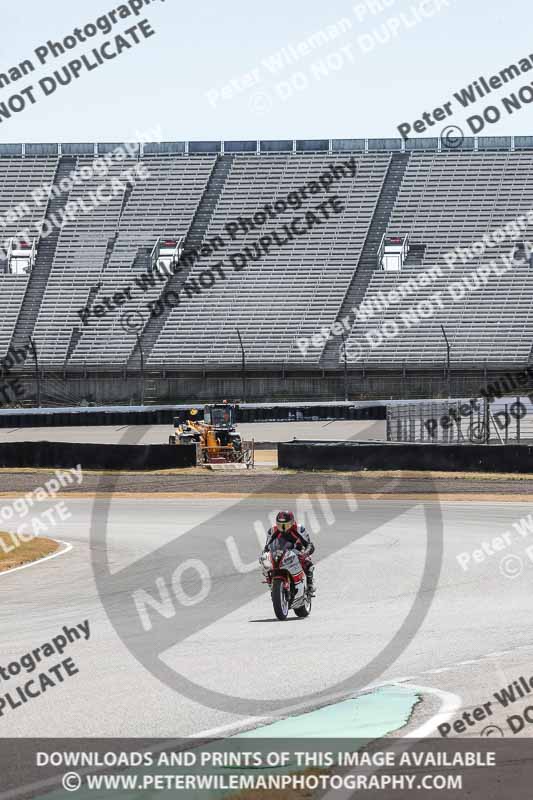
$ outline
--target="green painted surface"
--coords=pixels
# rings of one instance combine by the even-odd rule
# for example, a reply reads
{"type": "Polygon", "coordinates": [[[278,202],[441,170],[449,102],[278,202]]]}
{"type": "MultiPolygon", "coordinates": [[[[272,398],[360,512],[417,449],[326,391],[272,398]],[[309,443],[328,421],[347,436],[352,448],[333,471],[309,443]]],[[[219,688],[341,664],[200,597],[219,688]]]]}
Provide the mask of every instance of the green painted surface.
{"type": "MultiPolygon", "coordinates": [[[[199,761],[201,753],[208,751],[218,752],[249,751],[263,754],[264,759],[269,752],[280,750],[278,740],[316,738],[322,740],[343,739],[342,748],[355,752],[368,742],[394,732],[405,725],[418,699],[417,694],[407,687],[393,687],[383,687],[367,694],[282,720],[236,736],[219,743],[192,750],[199,761]],[[353,740],[353,744],[345,740],[353,740]]],[[[257,767],[253,769],[227,769],[210,766],[189,768],[179,767],[157,766],[157,754],[152,767],[124,771],[124,775],[208,775],[225,773],[229,774],[278,773],[298,771],[297,764],[291,764],[275,769],[268,767],[257,767]]],[[[49,794],[40,800],[66,800],[75,796],[77,800],[106,800],[112,797],[116,800],[130,800],[141,797],[145,800],[153,800],[161,794],[157,789],[140,792],[132,791],[93,791],[89,793],[84,785],[75,795],[62,790],[49,794]]],[[[236,791],[190,790],[163,792],[163,796],[193,800],[219,800],[230,797],[236,791]]],[[[323,740],[319,747],[324,749],[323,740]]],[[[121,770],[110,770],[117,773],[121,770]]]]}
{"type": "Polygon", "coordinates": [[[371,693],[351,699],[307,713],[281,720],[271,724],[240,735],[235,738],[263,738],[267,737],[284,738],[349,738],[376,739],[400,728],[406,723],[417,700],[417,695],[406,687],[383,687],[371,693]]]}

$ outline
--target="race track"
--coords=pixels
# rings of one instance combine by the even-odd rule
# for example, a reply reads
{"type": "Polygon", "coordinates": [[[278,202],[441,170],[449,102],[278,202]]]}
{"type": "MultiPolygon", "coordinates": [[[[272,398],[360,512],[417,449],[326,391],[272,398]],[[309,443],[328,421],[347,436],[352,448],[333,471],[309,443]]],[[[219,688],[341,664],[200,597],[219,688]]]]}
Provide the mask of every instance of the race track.
{"type": "MultiPolygon", "coordinates": [[[[253,527],[267,525],[270,513],[288,503],[258,496],[245,499],[115,498],[111,500],[107,545],[113,579],[107,583],[105,604],[144,656],[155,657],[163,641],[162,662],[210,692],[260,701],[261,714],[235,713],[236,703],[215,710],[209,703],[188,698],[162,683],[142,666],[115,632],[98,595],[91,560],[89,536],[94,499],[64,499],[73,516],[48,533],[73,544],[72,551],[50,561],[0,577],[0,601],[2,610],[1,665],[19,657],[56,635],[63,626],[90,620],[90,641],[74,643],[64,655],[72,656],[81,672],[59,686],[0,718],[2,736],[185,736],[233,725],[247,728],[256,716],[273,717],[272,704],[281,700],[285,714],[298,707],[305,694],[304,708],[313,707],[313,699],[342,681],[353,682],[346,696],[368,686],[406,677],[415,686],[443,687],[466,704],[479,701],[518,675],[530,658],[532,578],[531,561],[524,551],[528,540],[462,569],[456,558],[512,528],[512,523],[530,511],[526,503],[443,502],[444,546],[441,568],[439,553],[439,503],[431,500],[422,507],[406,500],[359,500],[353,509],[344,498],[330,499],[327,507],[314,500],[307,526],[318,528],[313,537],[317,545],[317,597],[309,620],[274,621],[270,600],[255,565],[260,545],[253,527]],[[177,606],[179,614],[166,622],[160,637],[140,631],[131,593],[142,587],[155,593],[156,578],[170,575],[186,558],[201,559],[209,572],[210,592],[196,607],[177,606]],[[389,666],[365,669],[391,643],[418,595],[429,540],[431,547],[426,586],[417,601],[430,610],[409,644],[407,635],[393,647],[389,666]],[[521,553],[523,574],[506,577],[502,560],[510,553],[521,553]],[[231,535],[239,545],[231,561],[226,540],[231,535]],[[362,679],[350,678],[364,668],[362,679]],[[434,597],[429,584],[435,579],[434,597]]],[[[417,725],[431,718],[440,705],[430,695],[417,710],[417,725]]],[[[187,597],[202,589],[193,573],[184,574],[181,587],[187,597]]],[[[96,530],[101,536],[106,503],[97,509],[96,530]]],[[[105,548],[101,541],[92,547],[99,563],[105,548]]]]}

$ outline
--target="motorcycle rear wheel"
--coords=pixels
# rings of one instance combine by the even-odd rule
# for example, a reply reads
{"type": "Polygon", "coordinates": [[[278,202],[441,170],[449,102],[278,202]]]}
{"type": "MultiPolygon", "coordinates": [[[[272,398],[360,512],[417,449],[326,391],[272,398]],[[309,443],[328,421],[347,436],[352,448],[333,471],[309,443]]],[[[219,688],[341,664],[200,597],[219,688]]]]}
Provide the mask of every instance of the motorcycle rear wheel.
{"type": "Polygon", "coordinates": [[[280,580],[275,580],[272,587],[272,600],[275,613],[278,620],[283,621],[287,619],[289,611],[289,600],[282,581],[280,580]]]}

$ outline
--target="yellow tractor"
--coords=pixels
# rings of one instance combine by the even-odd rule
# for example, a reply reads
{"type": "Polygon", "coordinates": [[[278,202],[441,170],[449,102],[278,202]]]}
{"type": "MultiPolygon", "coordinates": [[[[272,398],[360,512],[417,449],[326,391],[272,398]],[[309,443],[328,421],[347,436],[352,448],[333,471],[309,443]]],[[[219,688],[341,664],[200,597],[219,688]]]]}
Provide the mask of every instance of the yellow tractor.
{"type": "Polygon", "coordinates": [[[185,417],[178,417],[174,419],[175,434],[169,437],[169,443],[178,445],[196,443],[198,450],[198,463],[203,464],[244,463],[248,466],[252,466],[253,458],[253,446],[243,442],[240,435],[236,431],[235,426],[238,406],[230,403],[209,404],[204,407],[202,420],[198,409],[192,408],[185,417]]]}

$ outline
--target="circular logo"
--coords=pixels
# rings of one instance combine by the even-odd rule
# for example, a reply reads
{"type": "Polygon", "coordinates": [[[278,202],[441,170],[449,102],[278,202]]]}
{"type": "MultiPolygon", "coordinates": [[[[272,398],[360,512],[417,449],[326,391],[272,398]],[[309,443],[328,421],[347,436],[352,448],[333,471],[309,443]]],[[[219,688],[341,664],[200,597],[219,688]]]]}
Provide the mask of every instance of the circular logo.
{"type": "Polygon", "coordinates": [[[64,789],[69,792],[75,792],[79,790],[82,784],[82,778],[78,773],[74,772],[70,772],[65,774],[62,779],[62,784],[64,789]]]}
{"type": "Polygon", "coordinates": [[[272,96],[267,92],[263,90],[256,90],[251,96],[249,102],[249,107],[252,112],[258,115],[263,115],[269,112],[273,106],[272,96]]]}
{"type": "Polygon", "coordinates": [[[504,557],[503,557],[500,563],[500,571],[503,576],[512,579],[519,577],[523,571],[523,561],[521,557],[517,555],[510,554],[504,557]]]}
{"type": "MultiPolygon", "coordinates": [[[[420,577],[413,579],[412,593],[405,615],[376,647],[377,653],[366,663],[360,663],[355,648],[353,672],[349,677],[309,694],[280,699],[257,699],[221,692],[203,685],[165,663],[163,655],[223,619],[265,593],[257,561],[260,548],[254,528],[258,517],[265,514],[260,499],[268,487],[268,498],[286,492],[285,476],[277,476],[256,496],[249,494],[235,505],[164,544],[124,569],[112,571],[108,528],[114,491],[120,478],[120,474],[102,476],[96,489],[91,521],[91,558],[97,589],[104,608],[118,635],[136,659],[154,676],[181,695],[205,706],[233,714],[256,716],[324,703],[334,695],[344,695],[372,684],[394,663],[411,642],[426,618],[438,584],[443,556],[443,524],[439,501],[422,503],[408,498],[399,505],[393,500],[374,501],[371,514],[361,515],[357,506],[345,509],[353,515],[344,526],[333,526],[323,538],[315,540],[319,572],[321,558],[332,557],[385,525],[394,525],[395,519],[413,510],[421,517],[426,543],[420,577]],[[257,566],[236,575],[234,552],[247,553],[257,566]],[[152,614],[145,612],[148,607],[160,610],[152,614]]],[[[346,635],[360,636],[357,618],[346,619],[346,635]]],[[[120,444],[137,444],[141,435],[131,430],[125,432],[120,444]]],[[[343,615],[342,597],[347,587],[339,585],[328,588],[338,594],[338,614],[343,615]]],[[[246,642],[242,642],[243,652],[235,651],[235,670],[239,670],[246,656],[246,642]]],[[[337,499],[339,479],[329,477],[332,489],[337,499]]],[[[395,476],[387,487],[394,491],[399,480],[395,476]]],[[[267,681],[268,670],[265,664],[263,679],[267,681]]],[[[278,678],[280,666],[273,665],[278,678]]],[[[213,652],[208,657],[217,659],[213,652]]]]}
{"type": "MultiPolygon", "coordinates": [[[[360,362],[363,358],[364,352],[362,344],[358,340],[354,340],[346,343],[346,357],[349,362],[360,362]]],[[[341,344],[340,351],[340,356],[342,360],[344,357],[344,348],[341,344]]]]}
{"type": "Polygon", "coordinates": [[[489,441],[490,435],[490,429],[485,421],[471,422],[468,433],[469,440],[474,444],[485,444],[489,441]]]}
{"type": "Polygon", "coordinates": [[[495,725],[490,725],[481,730],[480,736],[485,737],[504,737],[504,733],[502,729],[495,725]]]}
{"type": "Polygon", "coordinates": [[[129,334],[143,331],[145,324],[145,318],[140,310],[126,312],[121,315],[120,324],[125,333],[129,334]]]}
{"type": "Polygon", "coordinates": [[[446,126],[441,133],[441,144],[443,149],[457,149],[461,147],[465,139],[464,133],[460,127],[456,126],[446,126]]]}

